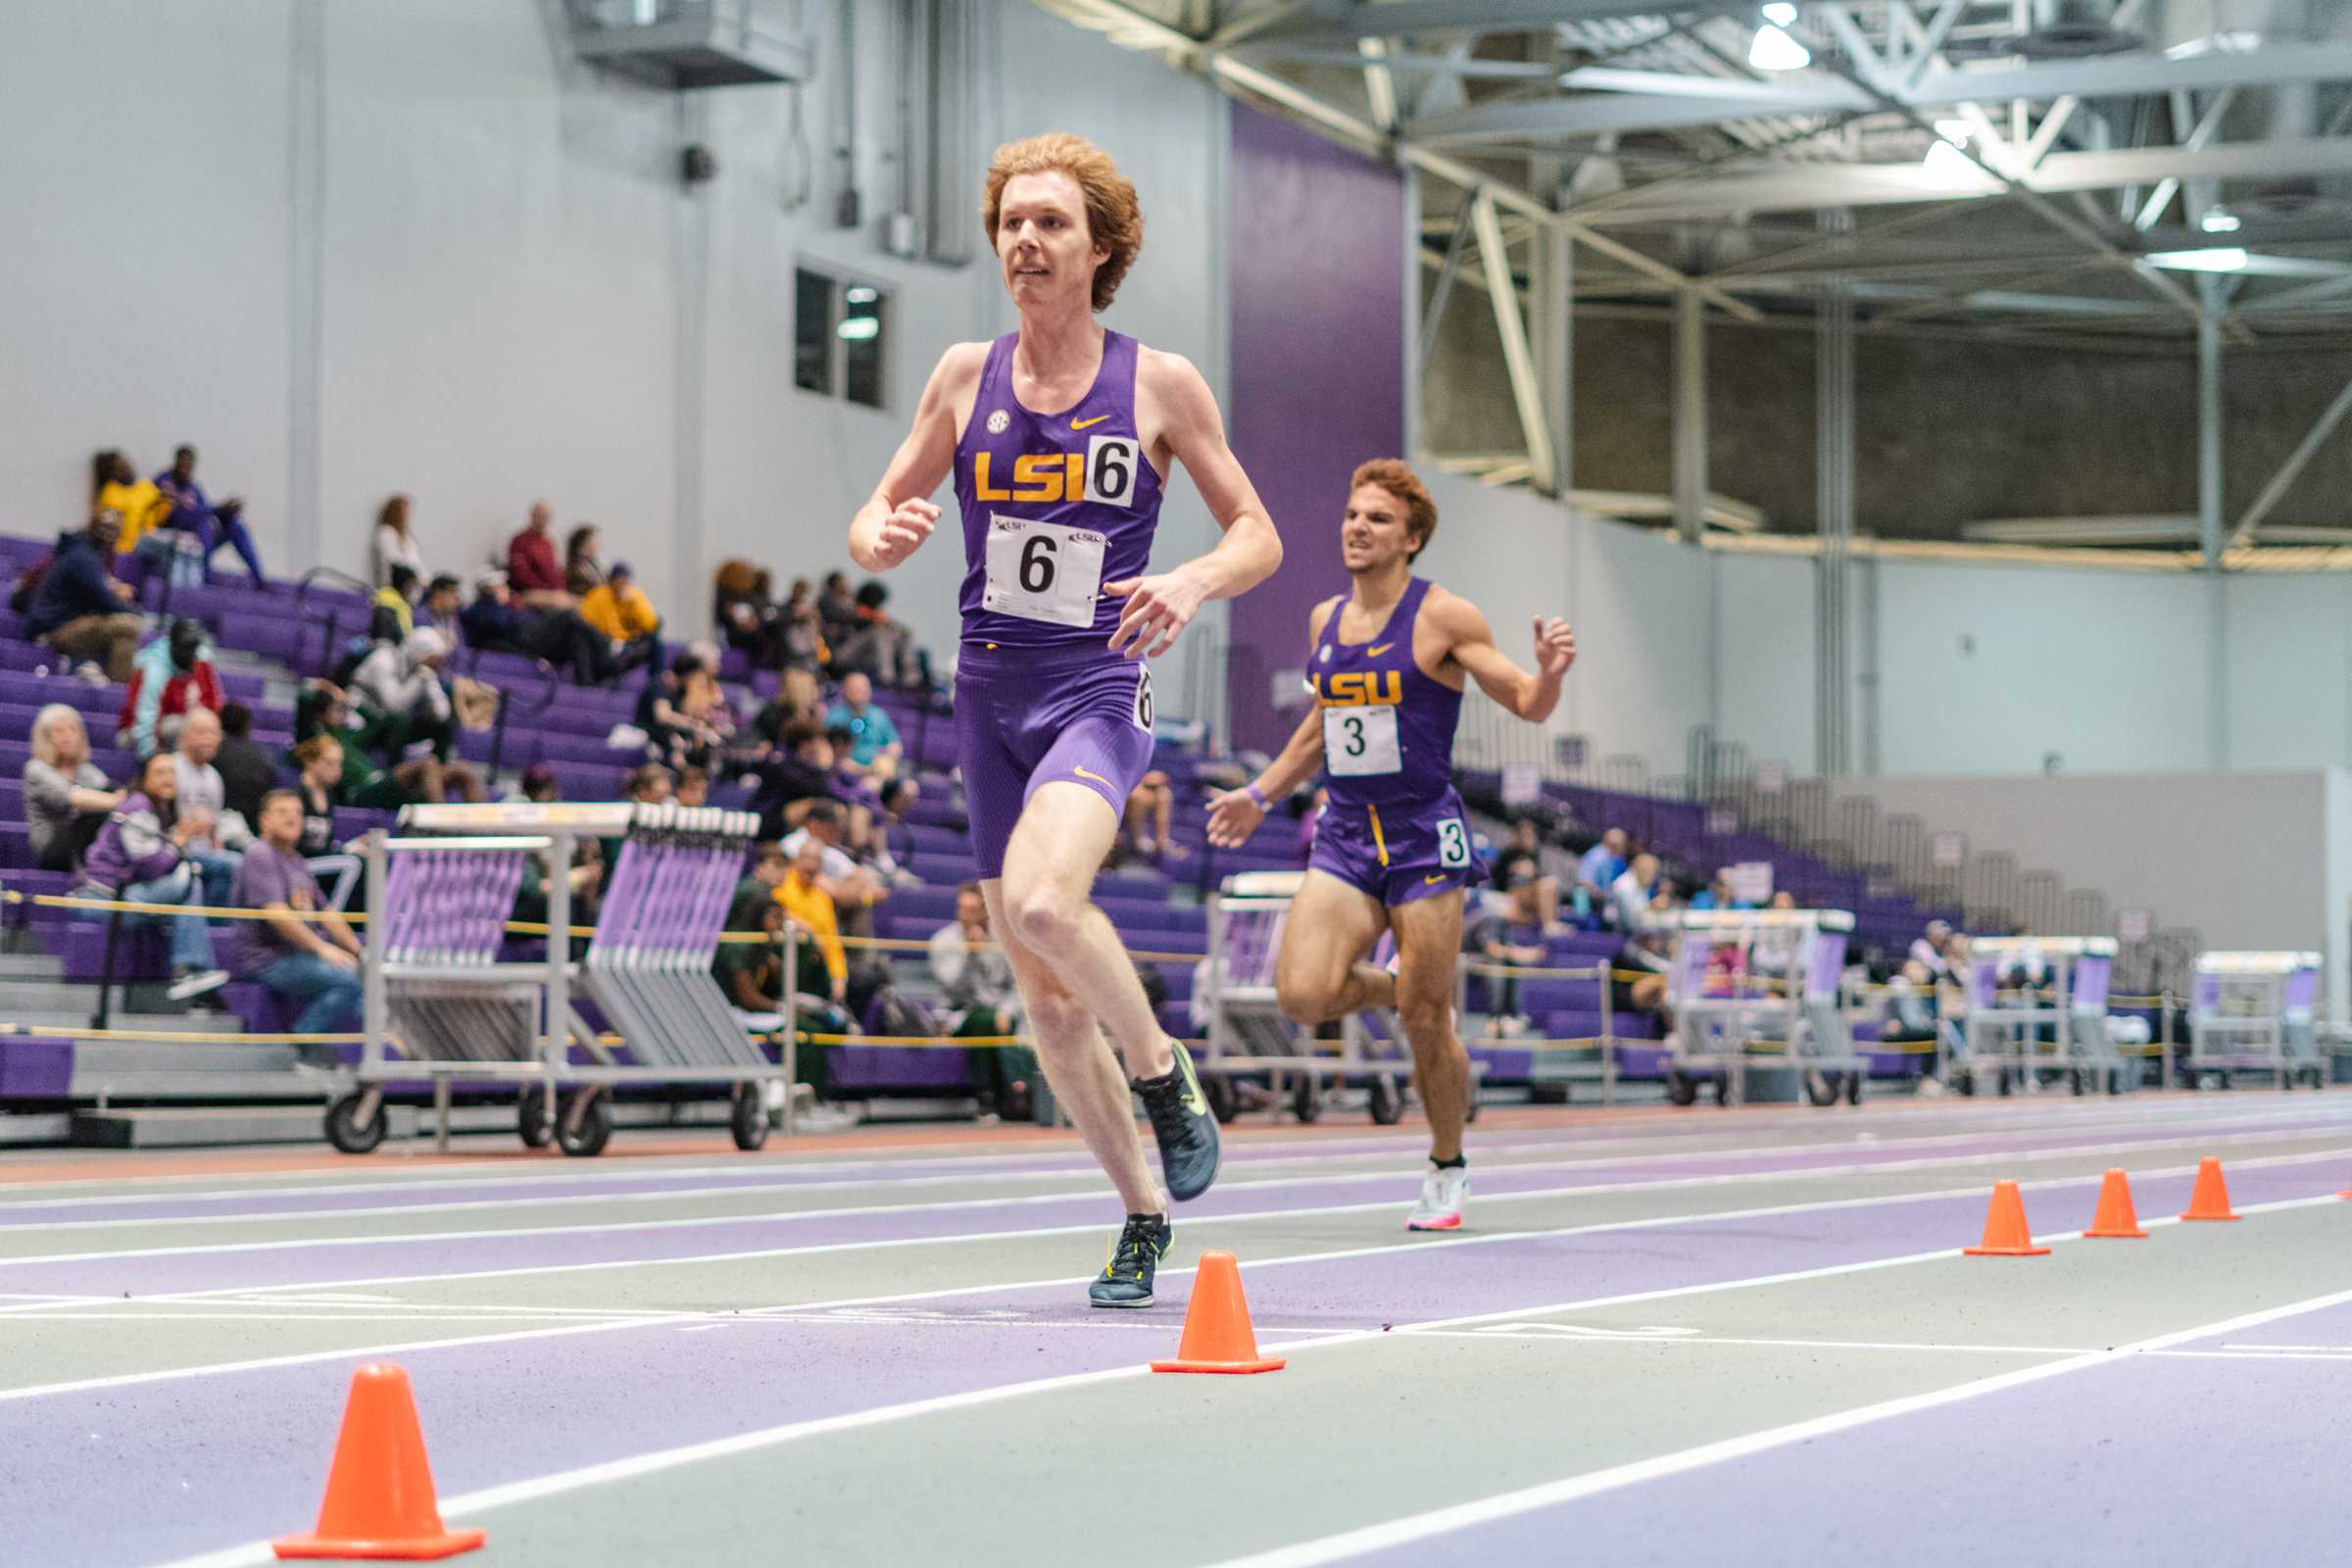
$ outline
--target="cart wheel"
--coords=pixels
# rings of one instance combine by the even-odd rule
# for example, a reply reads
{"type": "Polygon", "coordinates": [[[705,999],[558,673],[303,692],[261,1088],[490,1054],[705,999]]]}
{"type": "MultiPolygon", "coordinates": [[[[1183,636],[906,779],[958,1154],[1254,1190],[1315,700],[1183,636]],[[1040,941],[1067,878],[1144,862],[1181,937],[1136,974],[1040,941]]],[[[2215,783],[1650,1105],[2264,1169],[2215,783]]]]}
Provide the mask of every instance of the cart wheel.
{"type": "Polygon", "coordinates": [[[737,1148],[745,1152],[757,1152],[768,1140],[770,1121],[760,1084],[739,1083],[734,1090],[730,1114],[730,1129],[737,1148]]]}
{"type": "Polygon", "coordinates": [[[1718,1106],[1727,1106],[1729,1102],[1732,1079],[1731,1072],[1728,1068],[1722,1076],[1714,1080],[1713,1087],[1714,1103],[1718,1106]]]}
{"type": "Polygon", "coordinates": [[[1665,1092],[1670,1102],[1679,1106],[1689,1106],[1695,1103],[1697,1096],[1697,1081],[1676,1068],[1668,1068],[1665,1078],[1665,1092]]]}
{"type": "Polygon", "coordinates": [[[1817,1070],[1810,1070],[1805,1074],[1804,1087],[1808,1101],[1816,1107],[1824,1107],[1836,1104],[1840,1097],[1840,1086],[1836,1079],[1817,1070]]]}
{"type": "Polygon", "coordinates": [[[2108,1068],[2103,1074],[2106,1095],[2112,1097],[2120,1096],[2124,1088],[2124,1068],[2108,1068]]]}
{"type": "Polygon", "coordinates": [[[605,1097],[597,1088],[574,1089],[560,1100],[554,1132],[557,1144],[566,1155],[592,1156],[601,1152],[609,1141],[612,1130],[611,1112],[605,1097]],[[586,1102],[580,1109],[575,1123],[574,1109],[584,1098],[586,1102]]]}
{"type": "Polygon", "coordinates": [[[544,1087],[533,1086],[522,1089],[517,1102],[517,1132],[524,1146],[535,1150],[547,1147],[553,1139],[553,1124],[548,1108],[548,1098],[544,1087]]]}
{"type": "Polygon", "coordinates": [[[1313,1123],[1319,1119],[1322,1107],[1318,1086],[1311,1075],[1302,1075],[1293,1090],[1292,1108],[1298,1120],[1302,1123],[1313,1123]]]}
{"type": "Polygon", "coordinates": [[[2300,1070],[2300,1075],[2305,1083],[2312,1089],[2317,1090],[2324,1088],[2326,1080],[2323,1070],[2317,1066],[2308,1066],[2300,1070]]]}
{"type": "Polygon", "coordinates": [[[362,1090],[345,1094],[330,1104],[325,1120],[325,1134],[334,1148],[347,1154],[365,1154],[376,1148],[386,1135],[388,1120],[380,1094],[376,1096],[373,1118],[364,1124],[358,1120],[359,1111],[369,1092],[362,1090]]]}
{"type": "Polygon", "coordinates": [[[1951,1087],[1960,1095],[1965,1098],[1974,1096],[1976,1092],[1976,1080],[1972,1070],[1965,1068],[1955,1068],[1951,1077],[1951,1087]]]}
{"type": "Polygon", "coordinates": [[[1399,1121],[1403,1110],[1402,1099],[1392,1079],[1387,1074],[1375,1074],[1368,1082],[1368,1107],[1372,1122],[1384,1126],[1395,1125],[1399,1121]]]}
{"type": "Polygon", "coordinates": [[[1862,1101],[1867,1073],[1859,1069],[1846,1073],[1844,1086],[1846,1102],[1851,1106],[1859,1106],[1862,1101]]]}
{"type": "Polygon", "coordinates": [[[2230,1088],[2230,1078],[2228,1072],[2218,1071],[2208,1071],[2197,1074],[2194,1086],[2201,1090],[2220,1091],[2230,1088]]]}
{"type": "Polygon", "coordinates": [[[2005,1098],[2012,1095],[2016,1087],[2020,1076],[2015,1069],[2004,1067],[1997,1070],[1996,1077],[1996,1095],[2005,1098]]]}
{"type": "Polygon", "coordinates": [[[2085,1073],[2080,1068],[2069,1070],[2068,1075],[2073,1095],[2078,1098],[2083,1096],[2087,1087],[2085,1073]]]}
{"type": "Polygon", "coordinates": [[[1231,1123],[1239,1109],[1236,1091],[1230,1078],[1220,1073],[1202,1077],[1201,1082],[1204,1096],[1212,1113],[1219,1123],[1231,1123]]]}

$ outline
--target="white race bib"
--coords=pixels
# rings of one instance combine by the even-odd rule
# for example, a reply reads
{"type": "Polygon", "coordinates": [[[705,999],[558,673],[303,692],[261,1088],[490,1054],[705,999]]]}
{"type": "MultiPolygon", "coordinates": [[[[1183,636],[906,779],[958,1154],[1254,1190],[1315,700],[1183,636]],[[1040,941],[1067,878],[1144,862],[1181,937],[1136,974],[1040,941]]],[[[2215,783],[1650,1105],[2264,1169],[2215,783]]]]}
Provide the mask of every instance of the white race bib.
{"type": "Polygon", "coordinates": [[[1094,623],[1107,540],[1102,533],[991,514],[985,549],[984,609],[998,613],[1075,627],[1088,627],[1094,623]]]}
{"type": "Polygon", "coordinates": [[[1397,772],[1401,764],[1396,707],[1368,706],[1331,706],[1322,710],[1325,766],[1331,774],[1342,776],[1375,775],[1397,772]]]}

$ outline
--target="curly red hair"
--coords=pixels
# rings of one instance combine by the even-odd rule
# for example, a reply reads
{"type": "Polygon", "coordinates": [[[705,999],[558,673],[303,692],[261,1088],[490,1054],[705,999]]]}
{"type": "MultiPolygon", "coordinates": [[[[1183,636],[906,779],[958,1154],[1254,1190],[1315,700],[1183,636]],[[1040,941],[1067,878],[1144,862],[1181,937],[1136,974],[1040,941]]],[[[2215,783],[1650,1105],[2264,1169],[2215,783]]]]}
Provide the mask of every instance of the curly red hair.
{"type": "Polygon", "coordinates": [[[1097,314],[1106,309],[1142,247],[1144,222],[1134,188],[1107,153],[1083,137],[1058,131],[1002,145],[997,149],[986,174],[982,215],[992,249],[996,245],[1004,188],[1014,175],[1062,172],[1080,187],[1092,245],[1108,251],[1093,279],[1092,308],[1097,314]]]}

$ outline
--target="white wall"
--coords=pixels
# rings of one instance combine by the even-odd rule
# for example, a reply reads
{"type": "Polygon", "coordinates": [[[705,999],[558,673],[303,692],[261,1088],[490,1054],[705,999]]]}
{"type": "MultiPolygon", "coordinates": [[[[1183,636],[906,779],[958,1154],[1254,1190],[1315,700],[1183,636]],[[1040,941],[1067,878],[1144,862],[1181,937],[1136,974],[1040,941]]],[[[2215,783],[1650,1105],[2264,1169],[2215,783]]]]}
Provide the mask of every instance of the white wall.
{"type": "MultiPolygon", "coordinates": [[[[216,492],[242,492],[270,569],[363,565],[373,512],[389,492],[410,492],[428,560],[463,570],[484,560],[543,495],[565,524],[595,520],[681,630],[707,625],[709,569],[735,553],[801,574],[846,564],[842,533],[901,437],[927,371],[947,345],[1012,325],[986,249],[962,270],[893,261],[879,248],[879,221],[896,198],[896,80],[886,7],[858,7],[858,173],[870,221],[858,232],[832,227],[841,64],[831,0],[803,6],[818,63],[800,104],[815,175],[808,205],[784,211],[789,89],[752,87],[682,96],[634,86],[574,63],[553,0],[211,0],[201,7],[79,0],[14,15],[0,62],[0,142],[13,150],[0,199],[0,487],[19,507],[0,526],[38,531],[79,520],[91,449],[119,444],[155,468],[177,439],[195,439],[216,492]],[[793,388],[792,273],[804,257],[892,288],[888,410],[859,410],[793,388]],[[92,96],[87,82],[123,59],[172,60],[135,92],[92,96]],[[719,178],[690,194],[675,175],[680,148],[695,139],[713,148],[719,178]],[[318,286],[314,318],[296,284],[318,286]]],[[[1099,137],[1137,183],[1148,217],[1146,249],[1107,323],[1195,360],[1215,389],[1224,385],[1223,100],[1211,87],[1021,4],[983,7],[981,143],[1060,127],[1099,137]]],[[[959,549],[944,538],[901,573],[895,606],[935,649],[953,646],[959,549]]],[[[1156,561],[1197,552],[1212,534],[1195,490],[1175,484],[1156,561]]]]}

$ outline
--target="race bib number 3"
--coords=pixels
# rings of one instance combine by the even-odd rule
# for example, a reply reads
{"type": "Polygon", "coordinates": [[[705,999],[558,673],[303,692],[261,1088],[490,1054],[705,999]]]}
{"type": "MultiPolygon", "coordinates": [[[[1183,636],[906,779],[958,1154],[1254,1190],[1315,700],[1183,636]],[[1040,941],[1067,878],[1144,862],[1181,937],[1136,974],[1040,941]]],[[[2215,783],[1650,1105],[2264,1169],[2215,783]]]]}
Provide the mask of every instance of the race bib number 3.
{"type": "Polygon", "coordinates": [[[985,550],[985,581],[983,607],[989,611],[1034,620],[1077,627],[1093,625],[1101,587],[1107,538],[1100,533],[992,514],[985,550]]]}
{"type": "Polygon", "coordinates": [[[1332,774],[1346,776],[1389,774],[1398,771],[1401,766],[1396,708],[1385,706],[1338,706],[1323,709],[1325,765],[1332,774]]]}

